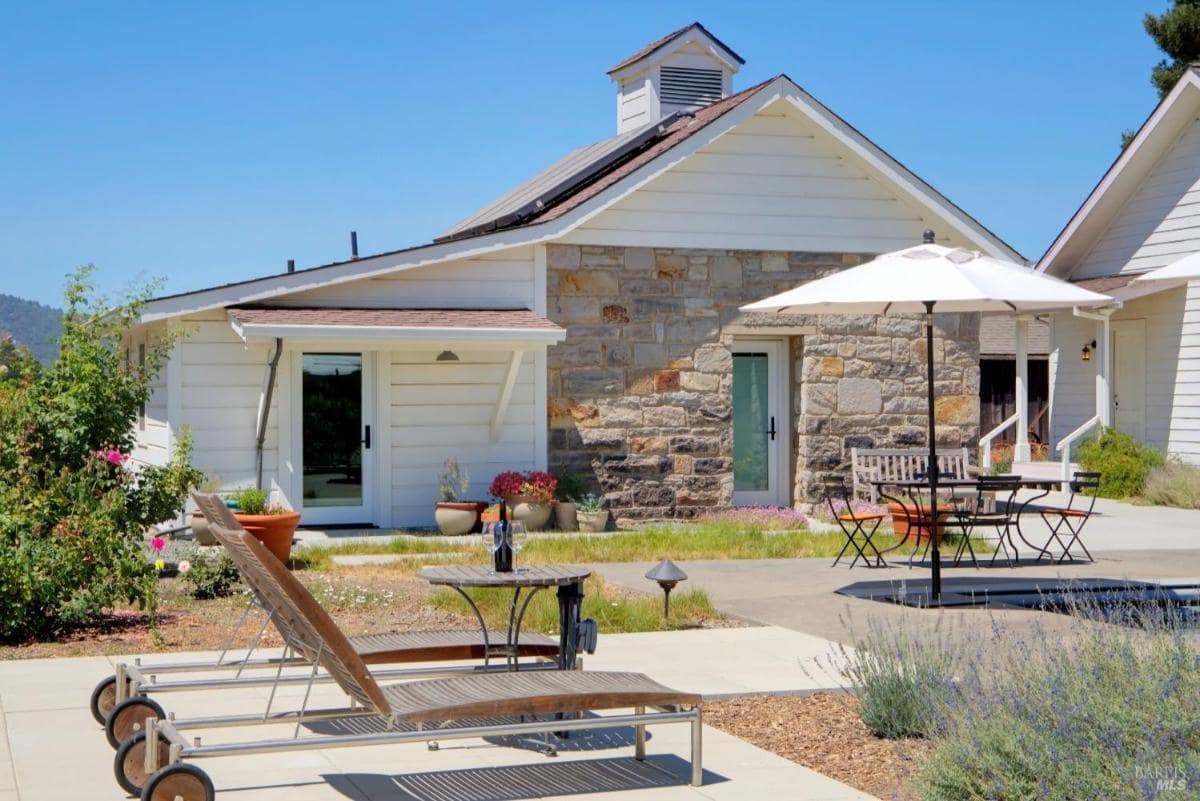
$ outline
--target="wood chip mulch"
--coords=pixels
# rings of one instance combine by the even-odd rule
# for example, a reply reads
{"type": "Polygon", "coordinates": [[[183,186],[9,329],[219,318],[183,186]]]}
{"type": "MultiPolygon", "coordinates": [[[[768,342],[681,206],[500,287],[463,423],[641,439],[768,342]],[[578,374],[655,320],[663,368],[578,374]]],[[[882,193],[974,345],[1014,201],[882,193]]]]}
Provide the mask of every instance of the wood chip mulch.
{"type": "Polygon", "coordinates": [[[922,740],[888,740],[875,737],[857,716],[857,700],[851,695],[840,693],[818,693],[804,696],[750,696],[704,703],[704,717],[706,723],[769,751],[886,801],[915,801],[919,799],[912,782],[921,760],[929,752],[930,744],[922,740]]]}

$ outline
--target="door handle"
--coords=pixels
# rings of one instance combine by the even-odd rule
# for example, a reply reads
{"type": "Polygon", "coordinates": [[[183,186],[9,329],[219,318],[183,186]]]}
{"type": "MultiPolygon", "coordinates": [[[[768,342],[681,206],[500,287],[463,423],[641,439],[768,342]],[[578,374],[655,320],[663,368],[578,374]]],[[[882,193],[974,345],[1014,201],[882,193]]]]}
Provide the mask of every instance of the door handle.
{"type": "Polygon", "coordinates": [[[771,415],[770,420],[770,429],[766,432],[769,436],[770,440],[774,441],[776,437],[776,433],[775,417],[771,415]]]}
{"type": "Polygon", "coordinates": [[[367,451],[371,448],[371,425],[365,425],[365,437],[362,443],[367,451]]]}

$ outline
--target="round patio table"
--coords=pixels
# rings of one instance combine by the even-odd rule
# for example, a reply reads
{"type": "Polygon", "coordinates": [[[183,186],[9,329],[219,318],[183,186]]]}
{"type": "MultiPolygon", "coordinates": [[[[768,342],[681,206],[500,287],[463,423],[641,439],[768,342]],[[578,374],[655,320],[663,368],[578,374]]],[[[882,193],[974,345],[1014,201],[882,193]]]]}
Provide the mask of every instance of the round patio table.
{"type": "Polygon", "coordinates": [[[559,669],[570,670],[575,668],[577,656],[577,632],[584,593],[583,581],[592,574],[589,568],[570,565],[540,565],[517,568],[509,572],[496,572],[484,565],[423,566],[416,574],[431,584],[450,587],[464,598],[474,613],[481,628],[484,640],[485,666],[492,656],[504,656],[511,670],[517,670],[517,650],[522,622],[530,602],[537,593],[550,587],[556,587],[559,610],[559,669]],[[478,606],[466,590],[477,588],[513,589],[503,643],[494,642],[478,606]],[[528,590],[522,603],[521,594],[528,590]]]}
{"type": "MultiPolygon", "coordinates": [[[[1025,537],[1021,528],[1021,518],[1027,508],[1035,501],[1045,497],[1064,482],[1057,479],[1021,478],[1018,483],[1021,489],[1031,489],[1040,491],[1019,504],[1014,515],[1016,533],[1021,542],[1039,554],[1038,559],[1050,555],[1047,550],[1032,543],[1025,537]]],[[[911,479],[907,480],[873,480],[869,482],[878,488],[881,497],[895,502],[908,512],[903,501],[886,493],[885,488],[890,487],[905,491],[913,501],[915,513],[910,516],[910,520],[919,518],[920,502],[910,494],[916,490],[929,488],[928,479],[911,479]]],[[[980,483],[974,479],[943,478],[938,480],[938,489],[977,488],[980,483]]],[[[1010,531],[1008,539],[1016,558],[1019,559],[1019,553],[1010,531]]],[[[948,523],[940,522],[939,529],[948,523]]],[[[947,511],[952,512],[954,507],[950,506],[947,511]]],[[[943,517],[939,509],[939,518],[943,517]]],[[[950,520],[949,525],[955,524],[950,520]]]]}

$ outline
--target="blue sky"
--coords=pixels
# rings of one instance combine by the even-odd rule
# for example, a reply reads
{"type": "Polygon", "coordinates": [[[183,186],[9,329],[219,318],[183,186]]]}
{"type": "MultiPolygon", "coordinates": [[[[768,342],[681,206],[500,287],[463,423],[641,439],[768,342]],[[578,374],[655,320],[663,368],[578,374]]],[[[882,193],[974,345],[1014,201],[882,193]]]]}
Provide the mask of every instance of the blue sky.
{"type": "Polygon", "coordinates": [[[604,71],[618,60],[662,34],[697,18],[746,59],[735,89],[784,72],[1031,259],[1039,256],[1117,154],[1121,130],[1139,125],[1157,102],[1148,71],[1161,56],[1140,27],[1143,13],[1163,11],[1166,1],[908,2],[861,1],[780,3],[635,2],[579,3],[14,3],[6,6],[0,42],[0,292],[56,303],[64,275],[78,263],[94,262],[102,290],[114,291],[143,277],[162,277],[166,291],[187,290],[282,270],[290,257],[302,268],[344,258],[354,228],[364,254],[419,244],[574,147],[614,133],[614,88],[604,71]]]}

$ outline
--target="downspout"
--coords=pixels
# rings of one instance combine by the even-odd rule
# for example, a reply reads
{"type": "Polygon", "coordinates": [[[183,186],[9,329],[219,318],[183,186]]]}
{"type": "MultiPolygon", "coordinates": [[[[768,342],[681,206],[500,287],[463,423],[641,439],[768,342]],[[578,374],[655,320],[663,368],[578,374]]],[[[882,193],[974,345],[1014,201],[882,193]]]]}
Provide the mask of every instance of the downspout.
{"type": "Polygon", "coordinates": [[[264,391],[263,404],[260,411],[255,445],[256,451],[256,485],[258,489],[263,490],[263,455],[270,408],[272,401],[278,366],[282,351],[283,339],[276,336],[274,353],[268,365],[267,383],[264,391]]]}

